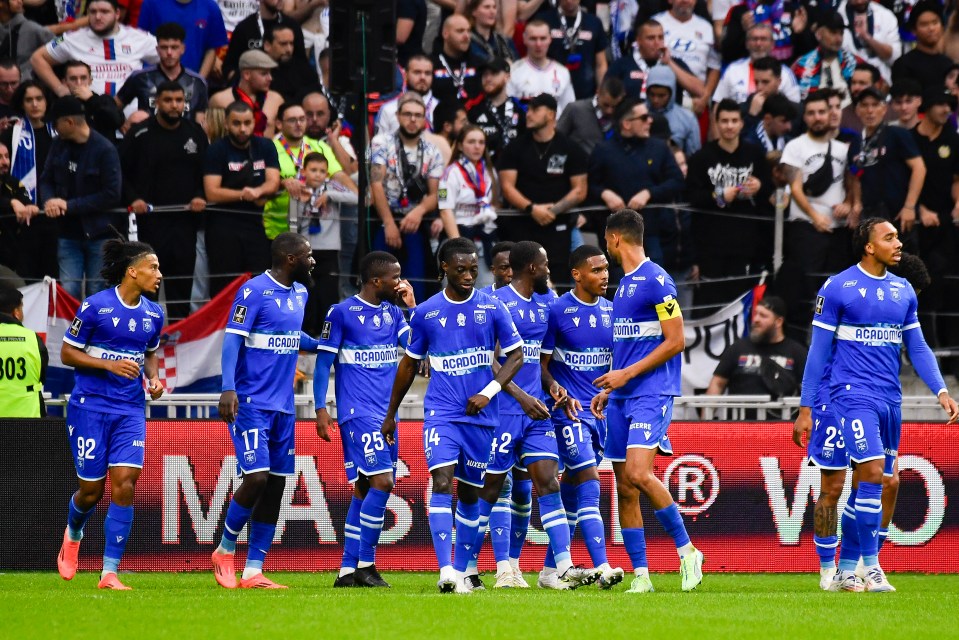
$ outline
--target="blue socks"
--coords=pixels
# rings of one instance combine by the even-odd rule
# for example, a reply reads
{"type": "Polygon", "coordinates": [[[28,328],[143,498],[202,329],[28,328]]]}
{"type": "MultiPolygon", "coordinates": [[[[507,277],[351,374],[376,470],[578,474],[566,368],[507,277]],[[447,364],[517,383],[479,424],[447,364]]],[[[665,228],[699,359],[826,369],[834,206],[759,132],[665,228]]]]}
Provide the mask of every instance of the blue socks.
{"type": "Polygon", "coordinates": [[[857,498],[857,488],[853,487],[844,507],[841,519],[842,540],[840,550],[838,570],[843,571],[854,571],[860,556],[860,546],[855,505],[857,498]]]}
{"type": "Polygon", "coordinates": [[[881,551],[884,543],[888,535],[888,528],[880,528],[878,534],[878,550],[876,551],[881,551]]]}
{"type": "Polygon", "coordinates": [[[358,558],[359,564],[365,567],[375,563],[375,551],[384,522],[386,505],[390,494],[371,487],[363,500],[359,515],[360,523],[360,537],[358,558]]]}
{"type": "Polygon", "coordinates": [[[438,563],[440,569],[451,565],[453,517],[452,510],[452,495],[433,493],[431,497],[428,517],[432,539],[438,563]]]}
{"type": "Polygon", "coordinates": [[[72,542],[79,542],[83,537],[83,529],[87,521],[95,510],[95,505],[86,511],[82,511],[77,507],[73,495],[69,501],[68,524],[68,536],[72,542]]]}
{"type": "Polygon", "coordinates": [[[669,506],[654,512],[656,517],[673,540],[677,549],[681,549],[691,544],[690,539],[687,533],[680,513],[678,507],[675,503],[671,503],[669,506]]]}
{"type": "MultiPolygon", "coordinates": [[[[569,528],[570,542],[574,538],[577,521],[577,489],[576,485],[565,483],[560,483],[560,492],[562,503],[566,513],[566,517],[569,528]]],[[[548,546],[544,561],[544,568],[555,568],[555,562],[552,550],[552,546],[548,546]]]]}
{"type": "Polygon", "coordinates": [[[456,542],[453,563],[454,571],[465,572],[472,557],[476,540],[479,521],[479,507],[478,503],[467,504],[458,499],[456,511],[456,542]]]}
{"type": "Polygon", "coordinates": [[[600,511],[600,498],[601,488],[598,480],[590,480],[579,484],[576,488],[578,507],[577,520],[594,568],[598,567],[608,562],[607,556],[604,525],[600,511]]]}
{"type": "Polygon", "coordinates": [[[253,520],[250,522],[249,545],[245,569],[256,570],[262,571],[263,562],[272,544],[276,529],[276,525],[253,520]]]}
{"type": "Polygon", "coordinates": [[[532,505],[532,481],[528,480],[514,481],[512,493],[509,550],[509,560],[518,560],[522,551],[528,531],[532,505]]]}
{"type": "Polygon", "coordinates": [[[835,568],[836,564],[836,548],[838,545],[838,537],[835,535],[822,538],[814,535],[814,543],[816,548],[816,552],[819,558],[821,569],[826,569],[835,568]]]}
{"type": "Polygon", "coordinates": [[[341,569],[355,569],[358,565],[361,534],[360,515],[364,500],[353,495],[346,517],[344,532],[344,549],[341,564],[341,569]]]}
{"type": "Polygon", "coordinates": [[[621,532],[625,548],[630,558],[634,571],[637,569],[648,569],[648,563],[646,549],[646,544],[644,528],[622,528],[621,532]]]}
{"type": "Polygon", "coordinates": [[[881,499],[882,487],[881,483],[860,482],[855,503],[856,522],[859,536],[860,550],[864,565],[868,567],[878,565],[878,536],[882,513],[881,499]]]}
{"type": "Polygon", "coordinates": [[[235,553],[237,537],[249,520],[253,509],[245,508],[238,504],[235,500],[231,499],[228,508],[221,539],[220,546],[229,553],[235,553]]]}
{"type": "Polygon", "coordinates": [[[570,540],[568,523],[560,494],[556,493],[540,496],[538,500],[542,524],[549,538],[550,544],[557,569],[565,571],[571,565],[570,556],[570,540]]]}
{"type": "Polygon", "coordinates": [[[487,527],[490,521],[490,516],[495,505],[479,497],[477,505],[477,509],[478,525],[470,560],[468,564],[471,568],[476,566],[485,538],[487,527]]]}
{"type": "Polygon", "coordinates": [[[511,539],[511,481],[507,475],[508,482],[505,482],[498,499],[491,512],[489,522],[490,537],[496,562],[508,561],[510,557],[511,539]]]}
{"type": "Polygon", "coordinates": [[[103,563],[103,573],[116,573],[128,540],[132,526],[134,511],[133,506],[123,507],[111,502],[104,523],[105,545],[103,563]]]}

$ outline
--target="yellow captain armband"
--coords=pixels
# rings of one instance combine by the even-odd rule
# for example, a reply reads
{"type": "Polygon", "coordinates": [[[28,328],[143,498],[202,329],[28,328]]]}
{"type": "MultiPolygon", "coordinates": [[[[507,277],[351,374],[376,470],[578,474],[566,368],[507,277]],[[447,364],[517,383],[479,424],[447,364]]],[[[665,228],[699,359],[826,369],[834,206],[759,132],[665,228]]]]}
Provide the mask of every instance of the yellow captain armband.
{"type": "Polygon", "coordinates": [[[671,298],[661,303],[657,304],[655,307],[659,321],[664,321],[679,317],[682,317],[682,312],[679,305],[678,300],[671,298]]]}

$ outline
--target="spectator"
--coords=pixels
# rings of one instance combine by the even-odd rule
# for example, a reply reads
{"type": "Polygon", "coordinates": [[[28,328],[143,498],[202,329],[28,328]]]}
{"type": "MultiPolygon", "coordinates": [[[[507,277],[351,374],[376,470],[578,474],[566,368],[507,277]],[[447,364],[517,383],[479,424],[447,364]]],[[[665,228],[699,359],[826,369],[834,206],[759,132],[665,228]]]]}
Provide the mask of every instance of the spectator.
{"type": "Polygon", "coordinates": [[[843,34],[845,30],[845,24],[842,17],[837,12],[830,15],[816,28],[817,48],[799,58],[793,65],[792,70],[799,83],[801,96],[804,100],[812,91],[823,88],[833,88],[843,91],[842,104],[843,108],[851,103],[849,96],[849,84],[858,61],[855,55],[843,49],[843,34]]]}
{"type": "MultiPolygon", "coordinates": [[[[413,54],[407,60],[405,69],[406,91],[419,95],[424,103],[426,110],[426,120],[425,125],[427,130],[433,130],[433,113],[439,102],[432,92],[433,78],[433,62],[426,56],[422,54],[413,54]]],[[[396,133],[399,127],[397,115],[398,104],[400,95],[394,99],[386,102],[381,106],[376,118],[376,134],[390,136],[396,133]]]]}
{"type": "Polygon", "coordinates": [[[814,91],[805,99],[803,118],[807,132],[787,143],[781,158],[791,193],[791,199],[785,239],[785,261],[778,282],[780,290],[789,294],[790,323],[806,328],[812,316],[811,301],[825,274],[835,273],[848,267],[853,261],[851,253],[851,233],[848,227],[856,218],[853,207],[854,195],[848,170],[849,145],[832,138],[829,102],[831,91],[814,91]]]}
{"type": "Polygon", "coordinates": [[[624,99],[626,94],[623,82],[617,77],[608,74],[603,80],[596,96],[575,101],[564,111],[557,124],[557,131],[568,137],[589,155],[597,144],[612,135],[614,127],[614,114],[618,106],[624,99]]]}
{"type": "Polygon", "coordinates": [[[17,288],[0,283],[0,361],[17,364],[13,375],[0,376],[0,418],[39,418],[46,415],[42,395],[42,388],[45,381],[49,357],[43,340],[33,331],[24,327],[23,295],[17,288]]]}
{"type": "Polygon", "coordinates": [[[710,213],[694,215],[693,227],[700,278],[705,281],[696,293],[696,305],[719,305],[735,299],[747,286],[745,276],[761,273],[771,263],[772,225],[759,219],[772,219],[772,207],[770,202],[773,186],[765,151],[757,145],[740,140],[744,124],[739,105],[728,98],[718,103],[716,115],[717,139],[706,143],[702,150],[689,158],[688,195],[694,207],[710,213]],[[722,281],[725,277],[740,277],[740,280],[722,281]]]}
{"type": "Polygon", "coordinates": [[[22,182],[10,174],[11,160],[9,149],[5,144],[0,143],[0,264],[16,272],[18,271],[18,237],[21,226],[25,227],[27,222],[39,212],[22,182]]]}
{"type": "Polygon", "coordinates": [[[495,162],[503,149],[525,131],[525,108],[516,98],[508,97],[507,88],[510,76],[510,64],[505,58],[491,58],[481,67],[482,95],[468,104],[467,118],[470,122],[479,126],[486,136],[487,148],[491,159],[495,162]]]}
{"type": "Polygon", "coordinates": [[[0,132],[5,131],[14,124],[10,117],[15,117],[18,109],[13,102],[13,96],[20,84],[21,80],[21,73],[19,68],[14,60],[9,58],[0,59],[0,132]]]}
{"type": "Polygon", "coordinates": [[[10,176],[23,184],[29,197],[29,202],[34,205],[21,212],[16,242],[16,271],[23,278],[37,280],[48,276],[57,278],[59,273],[57,254],[57,221],[40,214],[37,188],[38,182],[55,136],[53,125],[46,117],[49,104],[48,95],[36,80],[27,80],[20,85],[14,94],[12,102],[17,108],[17,122],[2,135],[3,144],[10,150],[10,176]]]}
{"type": "Polygon", "coordinates": [[[90,67],[83,61],[68,61],[64,67],[63,83],[69,88],[71,94],[83,103],[84,109],[88,122],[93,129],[109,140],[115,142],[117,137],[117,131],[123,123],[124,119],[113,97],[94,93],[91,89],[92,79],[90,67]]]}
{"type": "Polygon", "coordinates": [[[423,46],[424,34],[427,22],[427,0],[397,0],[396,7],[397,24],[396,29],[397,63],[404,67],[412,55],[423,54],[423,46]]]}
{"type": "Polygon", "coordinates": [[[454,14],[444,21],[442,31],[442,48],[432,56],[434,72],[432,89],[436,97],[441,103],[454,102],[464,105],[471,98],[481,94],[481,85],[477,70],[482,61],[473,57],[470,52],[471,41],[469,21],[463,16],[454,14]]]}
{"type": "Polygon", "coordinates": [[[760,145],[767,154],[774,152],[781,152],[791,137],[793,122],[799,114],[795,104],[781,94],[775,94],[764,100],[758,121],[743,132],[743,140],[760,145]]]}
{"type": "Polygon", "coordinates": [[[546,251],[554,274],[559,274],[562,279],[555,281],[558,286],[566,285],[569,271],[567,264],[571,243],[571,235],[576,216],[568,212],[583,201],[587,194],[588,157],[571,139],[556,131],[557,101],[552,95],[544,93],[531,99],[527,113],[527,132],[512,142],[503,152],[498,164],[500,182],[505,202],[524,214],[518,217],[502,218],[500,226],[501,236],[514,241],[532,240],[541,244],[546,251]]]}
{"type": "Polygon", "coordinates": [[[920,121],[919,112],[922,102],[923,89],[919,82],[910,78],[906,78],[894,83],[890,90],[892,112],[895,118],[887,123],[892,126],[897,126],[909,130],[913,129],[920,121]]]}
{"type": "Polygon", "coordinates": [[[306,136],[307,117],[304,108],[296,103],[283,103],[278,112],[278,119],[281,131],[273,141],[279,161],[281,189],[272,199],[267,202],[264,211],[264,224],[267,236],[271,241],[282,232],[297,230],[289,228],[289,213],[292,200],[302,200],[304,188],[302,178],[304,158],[311,153],[320,153],[327,159],[326,175],[348,190],[356,192],[356,186],[343,171],[332,149],[327,144],[306,136]]]}
{"type": "Polygon", "coordinates": [[[721,62],[719,55],[714,46],[713,26],[705,19],[693,13],[696,0],[671,0],[669,11],[665,11],[652,17],[663,26],[666,41],[672,50],[671,55],[685,62],[691,73],[705,83],[704,96],[694,97],[691,110],[698,115],[703,113],[719,81],[721,62]]]}
{"type": "Polygon", "coordinates": [[[237,100],[249,106],[254,115],[254,136],[272,137],[275,132],[277,110],[284,100],[281,95],[270,89],[272,78],[271,71],[277,67],[277,63],[261,50],[251,50],[241,54],[239,62],[239,78],[235,86],[223,90],[213,95],[210,100],[210,107],[225,108],[237,100]]]}
{"type": "Polygon", "coordinates": [[[868,0],[843,0],[837,10],[845,22],[842,45],[843,49],[854,54],[877,68],[886,83],[891,83],[891,71],[893,63],[901,56],[902,50],[898,21],[894,13],[879,3],[868,0]]]}
{"type": "Polygon", "coordinates": [[[552,41],[548,50],[548,57],[564,65],[569,70],[576,100],[593,97],[607,70],[606,49],[608,45],[606,33],[599,18],[581,7],[581,0],[557,0],[556,10],[548,13],[546,19],[549,26],[552,41]]]}
{"type": "MultiPolygon", "coordinates": [[[[870,86],[882,91],[883,81],[878,69],[869,63],[859,62],[853,72],[849,87],[849,99],[852,101],[847,103],[843,95],[841,123],[842,128],[859,132],[863,125],[856,114],[854,102],[860,91],[870,86]]],[[[890,118],[892,114],[887,114],[890,118]]]]}
{"type": "Polygon", "coordinates": [[[52,144],[39,184],[39,200],[47,217],[59,219],[58,262],[61,282],[68,293],[78,300],[83,299],[83,283],[86,278],[86,296],[106,288],[100,273],[103,264],[101,249],[105,241],[116,232],[111,227],[118,217],[110,211],[120,204],[122,181],[118,152],[113,143],[91,129],[86,119],[82,103],[74,96],[65,96],[52,105],[49,116],[58,135],[52,144]]]}
{"type": "Polygon", "coordinates": [[[340,221],[340,207],[347,204],[355,209],[358,201],[357,193],[328,178],[326,156],[315,152],[307,155],[303,161],[303,185],[298,198],[290,198],[291,218],[297,220],[299,232],[309,238],[315,263],[313,276],[314,284],[310,291],[304,318],[304,331],[317,337],[321,332],[323,322],[327,309],[340,300],[339,273],[339,252],[341,240],[340,221]]]}
{"type": "MultiPolygon", "coordinates": [[[[681,88],[694,97],[702,97],[705,93],[705,83],[692,73],[686,63],[674,57],[666,46],[663,26],[655,20],[647,20],[639,25],[636,31],[636,41],[632,46],[631,55],[625,55],[614,62],[609,68],[607,75],[619,78],[624,83],[626,95],[646,100],[646,81],[650,68],[659,65],[666,65],[673,71],[681,88]]],[[[682,99],[677,95],[677,100],[682,99]]]]}
{"type": "Polygon", "coordinates": [[[263,49],[277,65],[271,72],[272,78],[270,89],[280,94],[285,101],[292,101],[302,90],[303,84],[311,84],[318,79],[315,71],[305,59],[294,57],[294,30],[290,24],[281,24],[267,29],[264,39],[263,49]]]}
{"type": "Polygon", "coordinates": [[[439,105],[434,113],[434,132],[424,131],[422,136],[440,151],[444,160],[444,166],[449,163],[452,153],[452,147],[459,133],[468,122],[465,108],[457,102],[447,102],[439,105]]]}
{"type": "Polygon", "coordinates": [[[258,273],[270,267],[270,243],[264,231],[263,214],[264,203],[280,189],[280,177],[277,153],[272,140],[254,135],[255,122],[253,109],[245,102],[235,101],[226,108],[227,136],[211,144],[205,159],[204,178],[204,189],[207,202],[212,209],[208,214],[205,236],[210,275],[210,296],[215,296],[236,276],[245,272],[258,273]]]}
{"type": "Polygon", "coordinates": [[[24,78],[30,78],[32,71],[30,60],[31,55],[39,48],[44,46],[55,37],[50,30],[33,21],[28,19],[23,15],[24,7],[24,0],[0,0],[0,43],[5,43],[0,48],[4,54],[14,60],[24,78]]]}
{"type": "Polygon", "coordinates": [[[892,83],[908,78],[916,80],[924,87],[937,87],[943,83],[947,72],[953,65],[953,60],[942,53],[943,35],[943,21],[941,4],[936,0],[922,0],[915,4],[909,16],[909,27],[916,37],[915,48],[899,57],[892,66],[892,83]]]}
{"type": "Polygon", "coordinates": [[[746,103],[749,96],[758,92],[762,93],[759,80],[756,75],[758,61],[768,59],[763,67],[763,72],[773,76],[779,81],[778,92],[782,92],[791,100],[798,103],[800,99],[799,87],[795,77],[790,69],[772,56],[774,38],[772,25],[768,22],[759,22],[752,26],[747,33],[746,44],[749,55],[733,62],[726,68],[712,97],[712,101],[716,103],[728,97],[739,103],[746,103]]]}
{"type": "MultiPolygon", "coordinates": [[[[492,248],[496,240],[496,220],[495,199],[499,190],[494,169],[486,145],[486,136],[482,129],[475,125],[468,125],[462,129],[455,142],[451,160],[440,181],[438,194],[440,217],[439,223],[448,238],[468,237],[482,247],[484,260],[487,268],[491,268],[492,248]]],[[[433,229],[438,232],[437,222],[433,229]]]]}
{"type": "Polygon", "coordinates": [[[527,105],[533,98],[545,93],[555,97],[559,115],[575,98],[571,81],[570,73],[566,68],[547,56],[551,41],[549,25],[544,21],[538,19],[527,23],[523,36],[523,41],[528,55],[512,64],[510,78],[506,93],[527,105]]]}
{"type": "Polygon", "coordinates": [[[669,124],[670,138],[688,155],[692,155],[702,147],[700,127],[697,117],[689,110],[682,106],[676,104],[674,97],[676,90],[676,77],[668,67],[658,66],[650,70],[647,81],[647,102],[650,113],[656,116],[663,116],[669,124]]]}
{"type": "Polygon", "coordinates": [[[770,395],[773,399],[798,395],[806,360],[806,348],[798,342],[784,335],[786,304],[780,297],[766,296],[755,305],[749,336],[741,338],[729,346],[722,355],[706,392],[707,395],[722,395],[725,391],[730,395],[770,395]]]}
{"type": "Polygon", "coordinates": [[[756,91],[749,94],[743,103],[744,115],[747,119],[755,118],[759,115],[765,100],[774,95],[782,94],[798,106],[799,100],[798,86],[796,87],[793,95],[785,95],[782,87],[783,79],[789,77],[796,81],[789,69],[782,66],[775,58],[767,57],[756,60],[753,64],[753,74],[756,91]]]}
{"type": "Polygon", "coordinates": [[[498,0],[469,0],[466,6],[466,15],[470,20],[472,27],[470,34],[471,40],[470,53],[475,59],[485,61],[495,58],[506,60],[507,64],[515,60],[519,57],[512,42],[496,29],[497,18],[500,4],[498,0]]]}
{"type": "Polygon", "coordinates": [[[230,37],[241,21],[260,10],[258,0],[216,0],[220,10],[226,32],[230,37]]]}
{"type": "Polygon", "coordinates": [[[916,220],[916,208],[926,173],[922,158],[910,132],[900,127],[889,127],[884,122],[887,107],[884,94],[873,88],[867,88],[860,92],[856,101],[856,111],[864,126],[861,135],[861,140],[856,140],[850,152],[859,184],[863,214],[867,217],[878,216],[898,223],[903,235],[910,232],[916,220]]]}
{"type": "Polygon", "coordinates": [[[429,242],[429,225],[424,225],[424,219],[437,208],[438,180],[442,177],[444,166],[440,152],[424,139],[426,107],[419,94],[408,92],[399,98],[398,105],[399,128],[394,135],[379,134],[373,140],[371,146],[371,192],[373,205],[382,222],[374,237],[373,249],[389,251],[400,261],[404,274],[411,282],[418,299],[425,299],[428,291],[426,281],[431,280],[436,268],[429,242]]]}
{"type": "Polygon", "coordinates": [[[252,50],[261,50],[263,46],[263,40],[267,29],[279,24],[289,25],[294,31],[294,46],[293,57],[307,61],[303,32],[298,23],[290,16],[279,10],[284,0],[259,0],[259,10],[247,16],[238,23],[233,31],[228,49],[223,61],[222,72],[224,79],[231,80],[238,70],[242,72],[241,58],[243,53],[252,50]]]}
{"type": "Polygon", "coordinates": [[[181,65],[204,78],[208,77],[213,69],[217,50],[227,45],[229,41],[220,9],[214,0],[144,0],[138,23],[139,28],[159,36],[158,31],[161,26],[170,23],[176,23],[184,29],[186,36],[183,42],[185,50],[181,55],[181,65]]]}
{"type": "Polygon", "coordinates": [[[196,257],[197,230],[206,204],[203,186],[204,162],[208,145],[206,136],[201,126],[186,117],[186,96],[181,84],[169,80],[157,86],[155,100],[155,115],[131,130],[120,147],[121,165],[123,172],[123,202],[137,217],[139,239],[151,246],[163,266],[163,282],[169,319],[180,319],[189,315],[193,273],[196,257]]]}
{"type": "Polygon", "coordinates": [[[166,23],[156,28],[158,65],[135,72],[125,82],[118,93],[116,99],[118,105],[123,109],[137,100],[137,110],[131,114],[123,126],[124,133],[134,124],[146,120],[155,110],[156,91],[158,86],[168,81],[176,81],[184,88],[185,98],[185,117],[195,121],[203,127],[206,123],[206,111],[208,107],[208,90],[205,80],[198,74],[185,67],[181,64],[186,34],[182,26],[176,23],[166,23]]]}
{"type": "Polygon", "coordinates": [[[157,43],[153,36],[142,31],[119,24],[116,0],[94,0],[87,4],[88,27],[72,31],[36,50],[30,60],[37,78],[47,85],[58,96],[67,96],[70,92],[69,88],[59,80],[52,67],[73,60],[86,62],[92,71],[92,81],[91,90],[96,94],[114,96],[125,81],[133,72],[142,68],[144,63],[155,64],[158,60],[156,49],[157,43]]]}
{"type": "MultiPolygon", "coordinates": [[[[817,20],[816,16],[809,13],[817,8],[813,3],[807,2],[790,3],[773,0],[748,0],[732,7],[726,16],[726,23],[720,49],[723,63],[728,65],[734,61],[748,56],[747,32],[754,24],[767,23],[773,26],[773,46],[771,55],[786,64],[790,64],[797,58],[815,48],[816,40],[813,34],[813,27],[817,20]]],[[[834,5],[830,2],[823,5],[834,5]]]]}
{"type": "MultiPolygon", "coordinates": [[[[914,140],[920,150],[927,172],[920,197],[918,236],[919,254],[928,267],[933,282],[923,293],[923,309],[930,311],[956,311],[955,299],[948,294],[946,277],[954,273],[956,244],[955,225],[959,224],[959,209],[953,196],[959,184],[959,134],[948,123],[957,106],[957,99],[941,86],[926,89],[923,101],[925,116],[911,132],[914,140]]],[[[940,316],[937,322],[923,326],[934,333],[932,345],[953,344],[956,336],[954,318],[940,316]]]]}

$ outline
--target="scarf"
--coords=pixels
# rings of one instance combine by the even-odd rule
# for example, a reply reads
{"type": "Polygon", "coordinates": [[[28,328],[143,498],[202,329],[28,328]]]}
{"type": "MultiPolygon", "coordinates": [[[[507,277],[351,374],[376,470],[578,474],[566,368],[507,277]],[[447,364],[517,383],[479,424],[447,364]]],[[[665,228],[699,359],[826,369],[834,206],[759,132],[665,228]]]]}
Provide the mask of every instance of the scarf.
{"type": "MultiPolygon", "coordinates": [[[[36,162],[36,149],[34,131],[29,118],[21,118],[14,126],[12,135],[13,145],[11,164],[11,176],[21,181],[29,193],[33,203],[37,203],[37,186],[38,178],[36,162]]],[[[51,122],[46,125],[51,138],[56,138],[56,133],[51,122]]]]}
{"type": "Polygon", "coordinates": [[[260,136],[264,135],[268,122],[267,117],[262,108],[266,98],[266,94],[264,94],[261,102],[243,92],[237,85],[233,90],[234,97],[238,100],[248,105],[253,111],[255,124],[254,129],[254,134],[260,136]]]}

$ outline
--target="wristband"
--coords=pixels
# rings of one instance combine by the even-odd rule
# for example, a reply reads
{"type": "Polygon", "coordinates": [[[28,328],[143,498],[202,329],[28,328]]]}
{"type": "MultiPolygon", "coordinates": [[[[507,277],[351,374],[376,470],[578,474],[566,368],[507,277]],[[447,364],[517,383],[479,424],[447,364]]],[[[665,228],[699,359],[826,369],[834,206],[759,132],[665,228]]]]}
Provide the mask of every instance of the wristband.
{"type": "Polygon", "coordinates": [[[478,394],[484,396],[491,400],[497,393],[501,391],[502,387],[500,383],[495,380],[493,380],[485,386],[478,394]]]}

